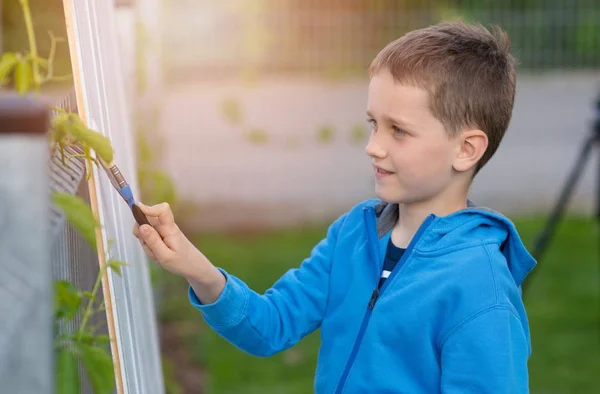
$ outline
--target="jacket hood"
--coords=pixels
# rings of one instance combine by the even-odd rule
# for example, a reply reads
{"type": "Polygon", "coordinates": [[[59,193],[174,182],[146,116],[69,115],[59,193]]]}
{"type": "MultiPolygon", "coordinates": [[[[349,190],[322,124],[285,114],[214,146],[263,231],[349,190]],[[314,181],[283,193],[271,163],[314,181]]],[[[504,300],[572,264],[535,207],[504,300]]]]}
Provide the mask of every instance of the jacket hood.
{"type": "MultiPolygon", "coordinates": [[[[477,206],[469,200],[467,208],[446,216],[435,216],[427,232],[415,247],[418,252],[433,254],[478,243],[496,243],[506,259],[509,270],[515,282],[519,287],[537,263],[523,243],[512,221],[500,213],[489,208],[477,206]]],[[[392,229],[398,220],[398,204],[379,202],[374,206],[377,219],[377,230],[379,237],[382,237],[392,229]]]]}

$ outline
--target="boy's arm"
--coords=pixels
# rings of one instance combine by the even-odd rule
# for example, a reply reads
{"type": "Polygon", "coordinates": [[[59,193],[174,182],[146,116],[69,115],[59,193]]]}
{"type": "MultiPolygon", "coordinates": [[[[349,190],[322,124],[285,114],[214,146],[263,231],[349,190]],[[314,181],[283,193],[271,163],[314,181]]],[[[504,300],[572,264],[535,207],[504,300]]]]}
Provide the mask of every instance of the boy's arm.
{"type": "Polygon", "coordinates": [[[324,315],[329,292],[329,279],[332,255],[336,244],[338,231],[344,217],[343,215],[330,226],[327,236],[313,250],[310,257],[304,260],[299,268],[290,270],[262,295],[252,290],[241,280],[221,269],[222,276],[225,280],[225,286],[216,299],[205,298],[200,294],[204,289],[203,285],[190,279],[189,298],[193,306],[202,312],[206,322],[220,335],[239,348],[251,354],[262,356],[268,356],[292,346],[304,336],[316,329],[320,324],[324,315]]]}
{"type": "Polygon", "coordinates": [[[514,393],[519,394],[528,392],[528,376],[527,363],[529,355],[529,342],[517,314],[508,306],[497,305],[482,311],[468,319],[451,332],[443,343],[441,355],[441,392],[445,394],[464,393],[514,393]]]}
{"type": "Polygon", "coordinates": [[[188,292],[192,305],[201,311],[207,322],[215,331],[235,345],[251,354],[267,356],[291,346],[320,325],[324,315],[329,293],[329,282],[332,260],[340,227],[347,215],[343,215],[330,226],[327,237],[313,249],[311,256],[304,261],[299,268],[288,271],[276,284],[263,295],[259,295],[237,278],[215,267],[185,236],[175,223],[172,211],[166,202],[150,207],[138,204],[152,225],[134,226],[133,233],[140,241],[147,255],[168,271],[186,278],[190,284],[188,292]]]}

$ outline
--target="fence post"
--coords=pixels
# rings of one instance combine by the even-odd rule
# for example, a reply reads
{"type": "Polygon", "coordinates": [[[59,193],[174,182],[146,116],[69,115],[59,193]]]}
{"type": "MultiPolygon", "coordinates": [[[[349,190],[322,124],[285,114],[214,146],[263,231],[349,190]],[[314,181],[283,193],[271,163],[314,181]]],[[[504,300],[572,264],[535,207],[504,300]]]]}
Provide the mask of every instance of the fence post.
{"type": "Polygon", "coordinates": [[[49,203],[47,174],[49,151],[47,132],[49,125],[49,108],[42,100],[0,92],[0,391],[8,393],[54,393],[53,340],[52,325],[53,294],[47,226],[49,203]]]}

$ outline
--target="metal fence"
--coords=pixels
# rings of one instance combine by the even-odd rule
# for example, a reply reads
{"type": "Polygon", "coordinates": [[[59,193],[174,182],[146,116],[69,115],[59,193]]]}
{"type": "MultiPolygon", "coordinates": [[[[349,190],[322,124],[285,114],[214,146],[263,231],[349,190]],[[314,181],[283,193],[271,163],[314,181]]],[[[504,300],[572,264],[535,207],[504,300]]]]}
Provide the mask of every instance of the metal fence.
{"type": "MultiPolygon", "coordinates": [[[[99,271],[99,265],[98,254],[66,220],[64,214],[52,203],[50,213],[50,222],[49,227],[51,254],[52,273],[54,280],[66,280],[82,291],[91,291],[99,271]]],[[[73,158],[62,164],[60,152],[56,149],[52,154],[49,164],[49,183],[50,193],[57,192],[66,193],[78,196],[89,203],[90,197],[87,183],[84,179],[86,173],[83,159],[73,158]]],[[[77,114],[77,108],[75,95],[73,90],[55,106],[77,114]]],[[[97,335],[108,335],[108,328],[105,314],[97,314],[90,323],[97,327],[97,335]]],[[[83,316],[79,313],[70,321],[59,326],[60,334],[74,331],[80,326],[83,316]]],[[[93,393],[82,363],[80,362],[79,369],[82,394],[93,393]]],[[[96,298],[98,302],[103,302],[103,295],[101,291],[96,298]]],[[[66,155],[78,153],[67,147],[66,155]]],[[[53,111],[51,115],[56,116],[57,112],[53,111]]],[[[106,348],[110,351],[110,347],[106,348]]]]}
{"type": "MultiPolygon", "coordinates": [[[[93,287],[99,268],[97,254],[66,220],[63,212],[47,200],[54,191],[76,195],[89,202],[88,185],[84,182],[85,166],[81,159],[68,160],[63,166],[58,149],[49,154],[47,138],[42,134],[34,141],[25,134],[19,138],[4,138],[1,144],[4,161],[0,160],[5,171],[0,187],[5,193],[0,193],[0,208],[4,207],[7,211],[0,210],[0,231],[0,247],[0,260],[2,264],[0,287],[2,316],[11,324],[0,324],[3,329],[0,342],[0,381],[8,392],[49,392],[55,378],[49,378],[54,370],[52,359],[52,313],[54,292],[49,284],[55,280],[66,280],[82,291],[88,291],[93,287]],[[37,222],[43,238],[27,227],[32,216],[37,222]],[[39,285],[47,280],[48,286],[39,285]],[[24,387],[26,381],[32,382],[24,387]],[[48,289],[43,293],[40,288],[48,289]]],[[[82,316],[79,312],[72,320],[60,323],[58,335],[74,331],[81,324],[82,316]]],[[[89,322],[98,328],[97,334],[108,334],[105,315],[99,314],[89,322]]],[[[83,394],[93,393],[83,367],[80,362],[79,371],[83,394]]],[[[54,106],[77,112],[72,93],[54,106]]],[[[33,124],[32,119],[23,118],[22,124],[33,124]]],[[[15,117],[23,114],[9,106],[15,117]]],[[[41,133],[46,131],[46,124],[41,126],[41,133]]],[[[102,293],[96,299],[102,301],[102,293]]]]}
{"type": "Polygon", "coordinates": [[[596,0],[517,0],[503,1],[481,0],[425,0],[383,1],[331,0],[318,1],[308,0],[227,0],[220,2],[195,2],[189,1],[169,2],[165,10],[163,45],[167,79],[189,78],[191,73],[208,80],[221,75],[230,76],[235,73],[255,73],[339,76],[364,74],[371,60],[384,45],[408,31],[456,17],[489,25],[497,24],[509,33],[521,69],[533,71],[555,69],[591,69],[600,67],[600,2],[596,0]]]}

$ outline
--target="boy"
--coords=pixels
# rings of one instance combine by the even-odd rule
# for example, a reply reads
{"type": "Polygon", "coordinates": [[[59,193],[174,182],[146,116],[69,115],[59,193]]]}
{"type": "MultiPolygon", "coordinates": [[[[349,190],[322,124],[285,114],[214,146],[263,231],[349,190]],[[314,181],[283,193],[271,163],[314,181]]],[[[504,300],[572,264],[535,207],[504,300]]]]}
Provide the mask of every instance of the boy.
{"type": "Polygon", "coordinates": [[[189,300],[216,332],[244,351],[257,356],[268,356],[290,347],[315,329],[321,328],[321,345],[315,379],[316,393],[528,393],[527,361],[531,351],[527,317],[520,295],[520,285],[536,263],[522,243],[513,224],[500,214],[472,206],[466,198],[473,178],[495,152],[509,124],[515,95],[515,66],[507,36],[499,30],[494,35],[482,26],[451,22],[413,31],[384,47],[371,64],[367,114],[372,128],[366,152],[372,159],[378,199],[361,203],[332,223],[327,234],[298,269],[290,270],[262,296],[251,290],[241,280],[215,266],[186,239],[177,226],[167,204],[141,208],[157,225],[133,229],[148,255],[172,273],[184,276],[190,283],[189,300]]]}

